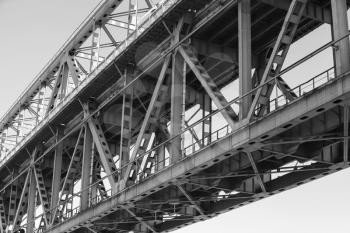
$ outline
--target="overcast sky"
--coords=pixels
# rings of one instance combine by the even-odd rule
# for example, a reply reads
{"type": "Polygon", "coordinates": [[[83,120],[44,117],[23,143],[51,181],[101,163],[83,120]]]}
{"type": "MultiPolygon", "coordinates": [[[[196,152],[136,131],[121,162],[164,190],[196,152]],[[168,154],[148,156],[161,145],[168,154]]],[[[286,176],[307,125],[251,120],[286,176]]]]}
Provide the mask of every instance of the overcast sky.
{"type": "MultiPolygon", "coordinates": [[[[0,0],[0,116],[2,116],[9,107],[75,29],[96,5],[99,0],[0,0]]],[[[346,170],[291,190],[249,205],[207,221],[193,225],[176,232],[209,233],[217,230],[221,232],[254,233],[327,233],[331,232],[342,233],[349,233],[350,189],[350,170],[346,170]]],[[[295,51],[287,62],[291,62],[329,39],[329,28],[324,26],[303,42],[295,46],[295,51]]],[[[298,78],[304,75],[308,77],[328,68],[331,60],[330,53],[326,51],[323,55],[311,62],[313,64],[311,69],[305,68],[299,69],[298,74],[288,78],[292,84],[298,82],[298,78]]]]}

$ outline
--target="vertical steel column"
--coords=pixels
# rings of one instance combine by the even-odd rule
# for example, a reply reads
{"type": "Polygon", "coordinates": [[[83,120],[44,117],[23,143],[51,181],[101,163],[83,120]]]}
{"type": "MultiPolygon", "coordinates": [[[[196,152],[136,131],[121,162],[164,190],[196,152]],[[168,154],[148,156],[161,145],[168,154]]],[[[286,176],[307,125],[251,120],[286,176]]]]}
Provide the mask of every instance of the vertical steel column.
{"type": "Polygon", "coordinates": [[[136,0],[135,7],[134,5],[135,15],[135,36],[137,36],[138,30],[138,12],[139,4],[139,0],[136,0]]]}
{"type": "Polygon", "coordinates": [[[23,114],[19,114],[18,117],[17,122],[16,137],[16,144],[20,141],[21,133],[21,129],[24,119],[24,118],[23,114]]]}
{"type": "MultiPolygon", "coordinates": [[[[59,144],[58,144],[55,150],[54,161],[53,175],[52,182],[51,205],[51,209],[55,207],[56,207],[59,198],[59,194],[61,183],[61,174],[62,164],[63,144],[61,143],[59,144]]],[[[61,139],[63,135],[64,132],[62,128],[59,128],[57,134],[57,141],[61,139]]]]}
{"type": "MultiPolygon", "coordinates": [[[[9,226],[10,225],[12,225],[15,217],[17,207],[16,206],[17,199],[19,198],[18,196],[19,192],[18,187],[18,179],[17,179],[13,181],[12,182],[10,190],[10,199],[8,205],[8,219],[7,221],[8,225],[7,229],[9,226]]],[[[12,178],[13,180],[13,177],[12,178]]]]}
{"type": "MultiPolygon", "coordinates": [[[[211,125],[212,119],[210,116],[203,121],[202,130],[202,144],[203,146],[208,145],[211,143],[211,132],[212,127],[211,125]]],[[[209,114],[213,113],[212,112],[212,101],[210,97],[205,93],[203,93],[203,97],[202,116],[203,118],[209,114]]]]}
{"type": "MultiPolygon", "coordinates": [[[[42,117],[42,108],[43,110],[42,104],[43,106],[44,92],[41,90],[40,90],[38,94],[37,107],[36,111],[37,109],[36,125],[38,125],[42,118],[41,115],[42,117]]],[[[40,88],[42,89],[43,87],[40,88]]]]}
{"type": "Polygon", "coordinates": [[[27,218],[27,228],[26,232],[28,233],[32,233],[34,232],[35,224],[35,216],[36,198],[36,182],[33,169],[30,172],[30,182],[28,194],[28,199],[27,218]]]}
{"type": "MultiPolygon", "coordinates": [[[[120,164],[119,164],[121,171],[122,177],[124,177],[126,170],[125,166],[129,163],[130,157],[130,152],[132,128],[132,122],[133,102],[133,86],[128,87],[123,94],[122,118],[121,125],[120,148],[119,154],[120,156],[120,164]]],[[[135,69],[133,64],[128,64],[125,71],[125,75],[124,86],[128,85],[132,81],[134,77],[134,69],[135,69]]]]}
{"type": "Polygon", "coordinates": [[[69,70],[67,64],[63,62],[62,69],[62,71],[61,75],[62,75],[60,95],[59,100],[65,99],[64,98],[67,94],[68,80],[69,70]]]}
{"type": "Polygon", "coordinates": [[[130,33],[131,26],[133,19],[132,20],[133,15],[132,17],[132,12],[135,8],[135,6],[132,2],[132,0],[129,0],[128,13],[128,20],[127,33],[127,37],[129,37],[130,33]]]}
{"type": "Polygon", "coordinates": [[[7,224],[6,218],[4,198],[2,197],[4,197],[4,193],[1,193],[0,196],[0,233],[6,233],[5,231],[7,224]]]}
{"type": "MultiPolygon", "coordinates": [[[[165,145],[160,146],[157,150],[156,163],[156,170],[158,171],[162,170],[165,166],[165,145]]],[[[160,141],[159,139],[158,141],[160,141]]]]}
{"type": "MultiPolygon", "coordinates": [[[[333,33],[333,39],[337,39],[344,35],[348,33],[348,29],[347,10],[346,0],[331,0],[333,25],[332,29],[333,33]]],[[[334,50],[334,56],[336,71],[335,69],[337,75],[341,74],[349,70],[350,66],[350,50],[349,39],[347,38],[342,40],[336,44],[336,48],[334,50]]]]}
{"type": "MultiPolygon", "coordinates": [[[[172,55],[172,62],[171,85],[171,101],[170,134],[170,138],[180,134],[183,128],[184,122],[185,102],[184,93],[185,95],[186,85],[185,81],[186,75],[186,64],[183,56],[177,51],[172,55]]],[[[181,34],[187,34],[190,29],[192,21],[192,15],[186,13],[179,21],[174,29],[173,33],[173,37],[172,44],[177,44],[180,40],[181,34]]],[[[182,136],[178,136],[172,140],[171,144],[170,159],[170,163],[174,163],[180,160],[182,156],[182,136]]]]}
{"type": "MultiPolygon", "coordinates": [[[[183,57],[179,53],[173,54],[172,65],[172,76],[171,99],[171,137],[173,137],[180,134],[182,130],[183,112],[183,102],[184,100],[183,91],[185,83],[184,82],[184,77],[183,68],[185,63],[183,57]]],[[[181,159],[182,153],[181,146],[182,148],[182,137],[178,136],[172,140],[171,145],[171,160],[170,158],[171,163],[175,163],[181,159]]]]}
{"type": "Polygon", "coordinates": [[[347,104],[346,103],[343,107],[344,111],[344,145],[343,150],[344,162],[348,162],[349,158],[348,154],[349,148],[349,137],[348,139],[349,133],[349,105],[347,104]]]}
{"type": "Polygon", "coordinates": [[[94,70],[99,64],[100,58],[99,54],[101,39],[101,26],[99,23],[95,22],[93,27],[92,38],[91,56],[90,65],[90,72],[94,70]]]}
{"type": "MultiPolygon", "coordinates": [[[[97,182],[97,178],[96,176],[97,172],[99,172],[101,171],[97,169],[97,162],[95,156],[95,147],[93,143],[92,148],[93,146],[92,153],[91,170],[90,183],[92,184],[97,182]]],[[[90,203],[91,205],[95,205],[97,202],[97,195],[98,185],[93,185],[90,189],[90,203]]]]}
{"type": "Polygon", "coordinates": [[[6,149],[5,145],[6,141],[6,136],[7,136],[6,132],[2,132],[0,136],[0,154],[1,156],[3,151],[4,153],[5,154],[7,150],[6,149]]]}
{"type": "Polygon", "coordinates": [[[92,155],[92,151],[93,147],[92,148],[93,140],[92,135],[90,130],[88,126],[86,124],[85,129],[85,133],[84,138],[82,166],[81,185],[81,191],[82,191],[80,200],[80,204],[81,210],[86,210],[84,209],[88,208],[89,202],[89,190],[91,170],[92,155]]]}
{"type": "MultiPolygon", "coordinates": [[[[251,49],[251,7],[250,0],[243,0],[238,2],[238,30],[239,44],[238,49],[239,47],[239,93],[241,97],[252,89],[252,84],[251,71],[252,67],[251,62],[252,58],[251,49]]],[[[252,101],[250,96],[245,96],[241,101],[239,115],[241,119],[245,118],[248,114],[250,106],[252,101]]]]}

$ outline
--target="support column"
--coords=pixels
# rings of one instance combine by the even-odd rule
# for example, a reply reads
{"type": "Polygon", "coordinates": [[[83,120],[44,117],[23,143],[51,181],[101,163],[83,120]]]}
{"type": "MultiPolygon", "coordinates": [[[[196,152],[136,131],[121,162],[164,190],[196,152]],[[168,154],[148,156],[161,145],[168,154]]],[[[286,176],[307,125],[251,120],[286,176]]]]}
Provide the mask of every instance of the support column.
{"type": "MultiPolygon", "coordinates": [[[[185,65],[183,57],[178,53],[173,55],[172,64],[172,76],[171,99],[171,137],[173,137],[180,134],[182,130],[183,113],[184,111],[183,107],[184,105],[184,84],[185,86],[184,75],[185,75],[184,68],[185,65]]],[[[182,137],[178,136],[172,140],[171,145],[171,163],[174,163],[180,160],[182,156],[182,137]]]]}
{"type": "Polygon", "coordinates": [[[67,64],[65,63],[63,63],[62,68],[62,72],[60,91],[59,99],[61,100],[65,97],[67,93],[68,81],[69,70],[67,64]]]}
{"type": "MultiPolygon", "coordinates": [[[[63,149],[63,144],[61,143],[59,144],[58,144],[55,151],[54,160],[53,177],[52,182],[51,205],[51,209],[55,207],[56,207],[57,203],[58,203],[61,180],[62,159],[63,149]]],[[[60,140],[63,136],[63,129],[59,127],[57,136],[57,140],[60,140]]]]}
{"type": "MultiPolygon", "coordinates": [[[[344,35],[348,33],[348,29],[347,10],[346,0],[331,0],[332,12],[332,18],[333,22],[332,26],[333,35],[333,39],[337,39],[344,35]]],[[[336,44],[336,48],[334,50],[335,70],[337,75],[341,74],[349,70],[350,66],[350,50],[349,39],[347,38],[342,40],[336,44]]]]}
{"type": "MultiPolygon", "coordinates": [[[[239,47],[239,93],[241,97],[252,89],[252,83],[251,72],[252,66],[251,62],[252,58],[251,49],[251,7],[250,0],[243,0],[238,2],[238,26],[239,44],[238,49],[239,47]]],[[[241,119],[245,118],[248,114],[250,106],[252,101],[250,96],[245,96],[241,101],[240,111],[239,114],[241,119]]]]}
{"type": "Polygon", "coordinates": [[[92,148],[93,140],[92,135],[90,130],[88,126],[86,124],[85,129],[84,141],[83,154],[82,168],[81,187],[82,192],[81,195],[81,200],[80,198],[81,204],[81,210],[86,210],[84,209],[88,208],[89,202],[89,190],[91,170],[92,156],[92,152],[93,146],[92,148]]]}
{"type": "Polygon", "coordinates": [[[160,146],[157,150],[156,165],[156,171],[158,171],[162,170],[165,166],[165,145],[160,146]]]}
{"type": "MultiPolygon", "coordinates": [[[[121,177],[125,177],[126,167],[130,160],[130,151],[132,132],[132,123],[133,101],[133,86],[128,87],[123,94],[123,98],[122,117],[121,125],[120,148],[120,153],[119,151],[120,158],[120,162],[119,167],[121,170],[121,177]]],[[[125,71],[125,75],[124,86],[127,86],[134,78],[134,71],[135,69],[133,64],[128,64],[125,71]]]]}
{"type": "Polygon", "coordinates": [[[100,23],[96,22],[94,24],[92,36],[92,42],[91,53],[90,68],[90,72],[94,70],[99,64],[99,57],[101,38],[101,27],[100,23]]]}
{"type": "Polygon", "coordinates": [[[344,143],[343,150],[344,162],[348,162],[349,158],[348,154],[349,148],[349,137],[348,139],[349,133],[349,106],[350,105],[346,104],[344,106],[344,143]]]}
{"type": "MultiPolygon", "coordinates": [[[[91,169],[91,173],[92,175],[90,179],[91,184],[96,183],[97,181],[97,176],[96,174],[100,172],[100,169],[97,169],[97,162],[95,156],[96,152],[94,147],[95,147],[93,143],[92,156],[91,169]]],[[[98,185],[95,185],[91,187],[90,196],[91,201],[91,205],[93,205],[97,204],[97,194],[98,196],[97,189],[98,185]]]]}
{"type": "MultiPolygon", "coordinates": [[[[212,120],[212,119],[210,116],[203,121],[202,128],[202,145],[205,146],[210,144],[211,142],[211,133],[212,124],[211,126],[212,120]]],[[[212,113],[212,101],[209,96],[205,93],[203,93],[203,97],[202,116],[203,118],[212,113]]]]}
{"type": "Polygon", "coordinates": [[[28,199],[27,218],[27,228],[26,232],[28,233],[32,233],[34,232],[35,224],[35,215],[36,197],[36,182],[33,170],[31,170],[30,179],[30,183],[28,193],[28,199]]]}

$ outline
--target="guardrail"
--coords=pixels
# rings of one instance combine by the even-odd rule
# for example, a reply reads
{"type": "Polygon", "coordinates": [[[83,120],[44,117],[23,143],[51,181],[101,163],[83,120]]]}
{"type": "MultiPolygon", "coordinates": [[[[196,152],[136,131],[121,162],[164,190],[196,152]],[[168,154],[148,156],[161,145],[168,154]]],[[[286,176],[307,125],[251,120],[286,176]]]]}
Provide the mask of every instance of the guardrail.
{"type": "MultiPolygon", "coordinates": [[[[299,97],[311,92],[317,88],[328,82],[332,79],[334,79],[335,75],[334,69],[333,67],[329,69],[316,76],[292,89],[293,92],[299,97]]],[[[278,109],[279,108],[284,106],[290,102],[284,95],[280,95],[275,98],[271,100],[270,101],[270,112],[278,109]]]]}
{"type": "MultiPolygon", "coordinates": [[[[307,81],[303,83],[292,89],[295,94],[299,97],[293,101],[295,101],[307,94],[326,84],[335,78],[334,68],[332,67],[323,72],[307,81]]],[[[201,145],[197,142],[194,143],[184,148],[184,155],[188,156],[201,149],[201,146],[207,146],[216,141],[226,136],[232,132],[232,129],[227,125],[214,132],[210,135],[202,139],[200,139],[201,145]]],[[[271,100],[270,101],[270,107],[267,113],[271,113],[285,106],[291,102],[283,95],[281,95],[271,100]]]]}

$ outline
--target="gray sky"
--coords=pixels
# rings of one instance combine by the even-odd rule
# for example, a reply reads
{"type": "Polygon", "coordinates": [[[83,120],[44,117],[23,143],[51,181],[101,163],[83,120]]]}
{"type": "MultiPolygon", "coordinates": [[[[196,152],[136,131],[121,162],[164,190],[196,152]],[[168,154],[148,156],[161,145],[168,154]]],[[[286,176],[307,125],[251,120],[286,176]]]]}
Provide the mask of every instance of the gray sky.
{"type": "MultiPolygon", "coordinates": [[[[0,0],[0,48],[1,53],[0,60],[0,117],[4,113],[69,36],[95,6],[99,0],[0,0]]],[[[230,212],[208,221],[192,225],[176,232],[211,233],[216,230],[243,233],[327,233],[332,232],[343,233],[349,233],[348,219],[350,207],[349,197],[350,193],[349,181],[350,177],[350,170],[346,170],[269,198],[230,212]]],[[[328,28],[323,27],[307,39],[298,43],[294,48],[295,52],[289,57],[287,63],[294,61],[330,39],[328,28]]],[[[301,79],[308,78],[330,67],[331,58],[329,52],[326,52],[308,64],[310,69],[301,68],[295,73],[286,77],[292,85],[301,79]]]]}

